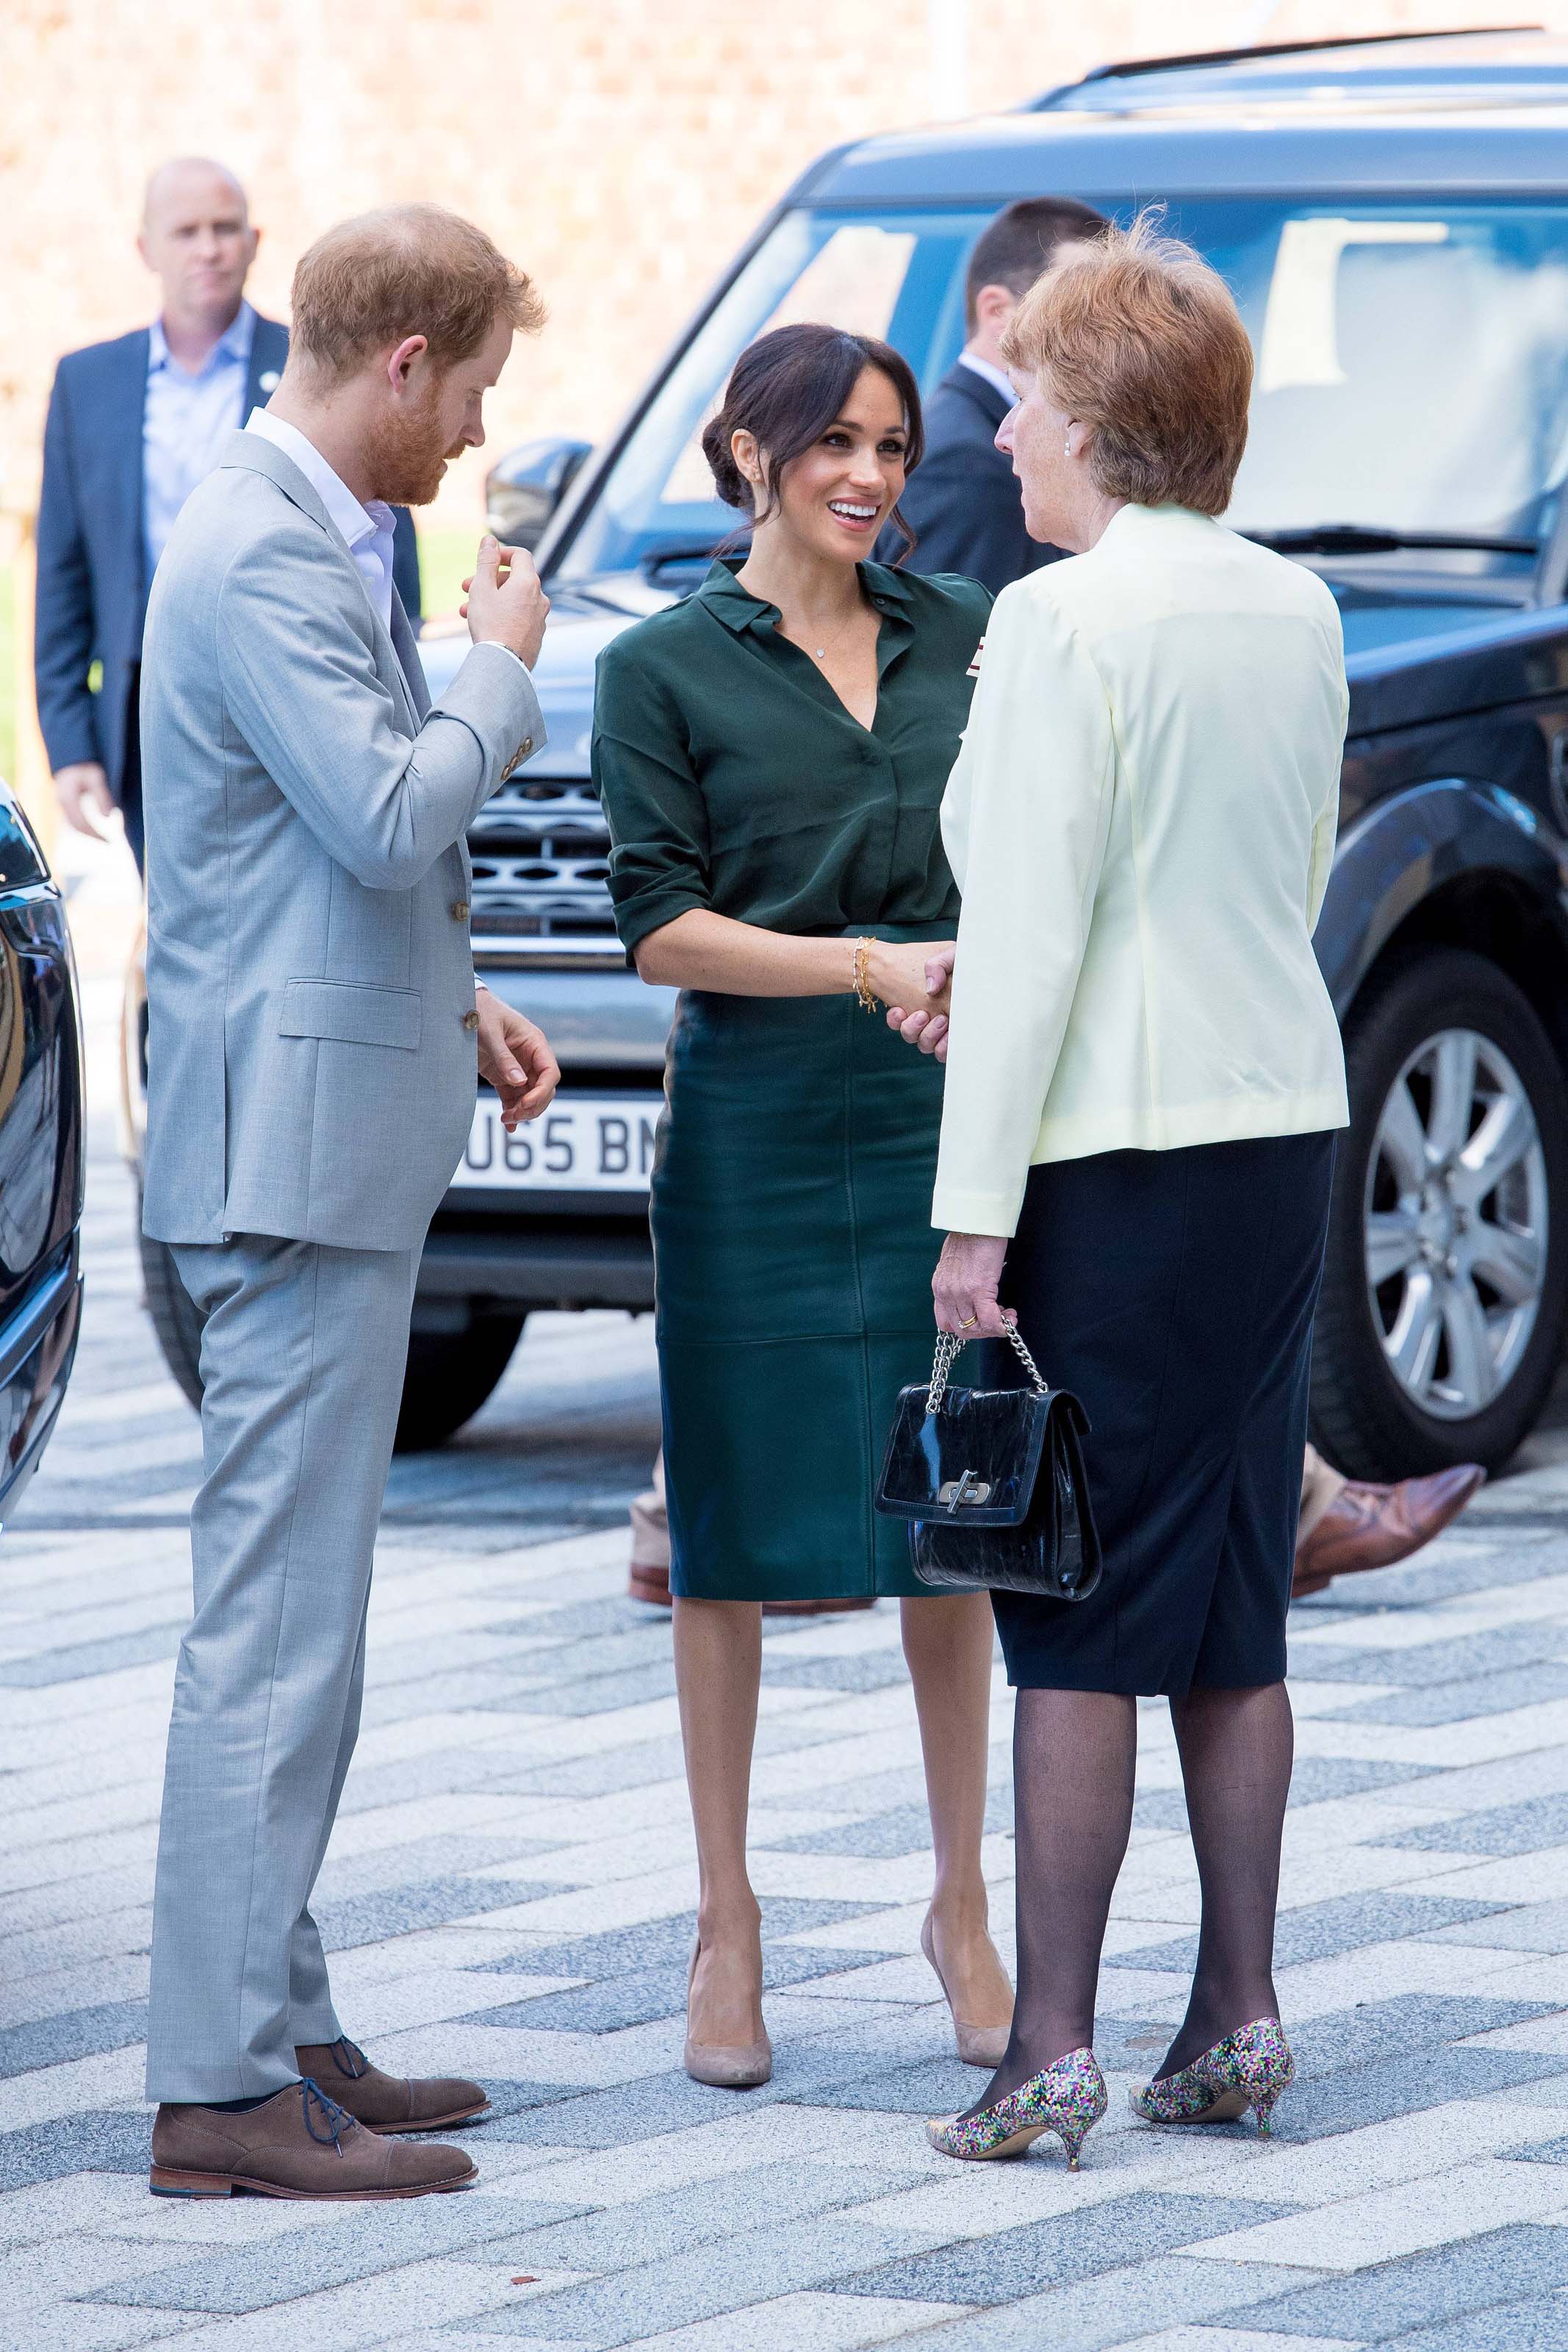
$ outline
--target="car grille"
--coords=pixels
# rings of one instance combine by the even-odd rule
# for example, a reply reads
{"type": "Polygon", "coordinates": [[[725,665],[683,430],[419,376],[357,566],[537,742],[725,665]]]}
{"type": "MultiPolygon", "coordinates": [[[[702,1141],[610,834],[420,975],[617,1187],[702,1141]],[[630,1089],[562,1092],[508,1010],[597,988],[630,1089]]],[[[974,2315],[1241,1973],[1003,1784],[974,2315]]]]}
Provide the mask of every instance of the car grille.
{"type": "Polygon", "coordinates": [[[473,867],[472,929],[477,960],[498,953],[554,961],[622,963],[607,887],[610,836],[599,800],[586,780],[557,780],[521,774],[507,782],[489,802],[468,835],[473,867]]]}

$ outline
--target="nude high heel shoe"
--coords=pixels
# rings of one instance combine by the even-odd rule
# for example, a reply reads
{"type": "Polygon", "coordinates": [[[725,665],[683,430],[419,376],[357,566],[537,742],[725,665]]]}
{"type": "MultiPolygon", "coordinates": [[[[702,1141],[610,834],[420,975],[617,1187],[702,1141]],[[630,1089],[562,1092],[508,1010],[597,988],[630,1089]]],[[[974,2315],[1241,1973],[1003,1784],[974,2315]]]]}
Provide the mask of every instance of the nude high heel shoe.
{"type": "Polygon", "coordinates": [[[958,2019],[936,1958],[930,1914],[926,1915],[921,1929],[921,1948],[937,1979],[952,2017],[958,2056],[964,2063],[993,2072],[1001,2064],[1010,2040],[1010,2026],[986,2027],[967,2023],[958,2019]]]}
{"type": "MultiPolygon", "coordinates": [[[[685,2044],[684,2066],[691,2079],[714,2087],[740,2088],[758,2087],[769,2081],[772,2071],[772,2048],[766,2034],[758,2042],[739,2045],[723,2045],[695,2042],[688,2031],[685,2044]]],[[[688,1972],[688,2019],[691,1992],[701,1948],[700,1937],[694,1941],[688,1972]]]]}

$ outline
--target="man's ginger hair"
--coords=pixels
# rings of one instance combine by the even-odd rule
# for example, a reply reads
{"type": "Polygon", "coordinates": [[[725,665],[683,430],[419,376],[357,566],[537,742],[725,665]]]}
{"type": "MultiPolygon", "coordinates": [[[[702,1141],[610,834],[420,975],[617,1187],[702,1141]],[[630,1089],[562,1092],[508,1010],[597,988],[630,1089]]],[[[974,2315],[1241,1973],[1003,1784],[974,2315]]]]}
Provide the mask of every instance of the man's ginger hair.
{"type": "Polygon", "coordinates": [[[474,355],[503,317],[519,332],[537,333],[545,321],[544,305],[536,287],[478,227],[438,205],[421,203],[385,207],[342,222],[317,239],[297,265],[292,289],[291,342],[315,373],[338,382],[412,335],[423,335],[433,359],[442,369],[474,355]]]}

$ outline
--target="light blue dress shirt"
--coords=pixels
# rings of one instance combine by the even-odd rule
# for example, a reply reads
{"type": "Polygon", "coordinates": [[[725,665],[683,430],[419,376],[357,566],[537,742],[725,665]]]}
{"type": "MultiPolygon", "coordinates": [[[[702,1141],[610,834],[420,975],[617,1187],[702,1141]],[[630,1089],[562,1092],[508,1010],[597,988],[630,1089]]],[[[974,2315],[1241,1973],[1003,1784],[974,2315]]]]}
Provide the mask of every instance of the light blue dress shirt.
{"type": "Polygon", "coordinates": [[[143,421],[143,528],[148,581],[152,577],[179,512],[193,488],[214,467],[228,436],[241,425],[256,315],[245,302],[198,372],[190,373],[170,353],[161,320],[150,329],[149,367],[143,421]]]}

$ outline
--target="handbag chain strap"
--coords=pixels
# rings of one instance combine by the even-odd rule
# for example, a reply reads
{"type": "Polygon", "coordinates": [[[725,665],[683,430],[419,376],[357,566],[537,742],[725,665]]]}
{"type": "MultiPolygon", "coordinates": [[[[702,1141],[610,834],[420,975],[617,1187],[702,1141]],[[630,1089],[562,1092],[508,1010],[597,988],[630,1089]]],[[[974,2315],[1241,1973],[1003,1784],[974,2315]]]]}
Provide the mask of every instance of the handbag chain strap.
{"type": "MultiPolygon", "coordinates": [[[[937,1336],[931,1382],[928,1387],[926,1412],[929,1416],[940,1411],[955,1360],[967,1341],[967,1335],[942,1332],[937,1336]]],[[[1006,1335],[1021,1360],[1037,1393],[1043,1396],[1050,1392],[1016,1324],[1009,1324],[1006,1335]]]]}

